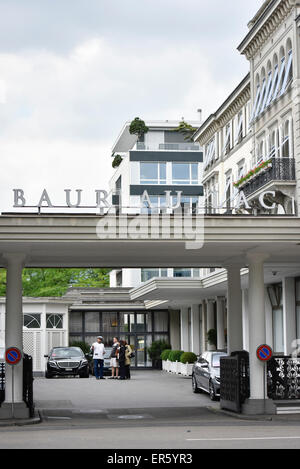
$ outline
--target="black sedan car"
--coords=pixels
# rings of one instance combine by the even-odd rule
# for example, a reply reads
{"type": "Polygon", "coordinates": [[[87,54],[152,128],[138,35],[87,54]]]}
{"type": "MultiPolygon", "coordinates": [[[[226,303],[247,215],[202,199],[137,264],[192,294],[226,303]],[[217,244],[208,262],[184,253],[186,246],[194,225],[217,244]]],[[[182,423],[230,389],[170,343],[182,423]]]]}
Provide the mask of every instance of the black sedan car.
{"type": "Polygon", "coordinates": [[[47,362],[47,366],[46,370],[45,377],[49,379],[55,376],[78,376],[81,378],[89,378],[89,364],[82,350],[78,347],[54,347],[46,357],[48,358],[47,362]]]}
{"type": "Polygon", "coordinates": [[[207,351],[202,354],[194,365],[193,367],[192,382],[192,388],[194,393],[199,393],[203,391],[209,393],[210,397],[213,401],[218,399],[220,395],[220,357],[228,355],[224,352],[216,351],[207,351]]]}

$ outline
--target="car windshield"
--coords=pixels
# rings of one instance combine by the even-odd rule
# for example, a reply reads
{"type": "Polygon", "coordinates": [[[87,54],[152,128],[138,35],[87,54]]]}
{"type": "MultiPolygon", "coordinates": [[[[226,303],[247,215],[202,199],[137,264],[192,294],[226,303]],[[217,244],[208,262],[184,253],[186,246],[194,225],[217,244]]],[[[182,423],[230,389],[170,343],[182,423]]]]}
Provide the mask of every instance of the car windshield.
{"type": "Polygon", "coordinates": [[[57,348],[53,350],[51,354],[51,358],[57,358],[55,359],[66,358],[76,358],[83,357],[83,353],[81,349],[76,347],[67,347],[65,348],[57,348]]]}
{"type": "Polygon", "coordinates": [[[220,359],[221,357],[227,355],[223,353],[221,354],[213,354],[212,357],[212,367],[217,368],[221,367],[220,366],[220,359]]]}

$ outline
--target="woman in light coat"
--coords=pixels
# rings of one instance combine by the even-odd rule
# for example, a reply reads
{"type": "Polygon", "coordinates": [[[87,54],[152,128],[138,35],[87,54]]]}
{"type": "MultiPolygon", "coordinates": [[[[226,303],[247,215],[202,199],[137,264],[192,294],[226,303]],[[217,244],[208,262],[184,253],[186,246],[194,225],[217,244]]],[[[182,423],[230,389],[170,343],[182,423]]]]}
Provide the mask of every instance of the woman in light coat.
{"type": "Polygon", "coordinates": [[[132,350],[130,346],[126,341],[125,344],[125,377],[126,379],[130,379],[131,378],[130,374],[130,370],[131,360],[132,350]]]}

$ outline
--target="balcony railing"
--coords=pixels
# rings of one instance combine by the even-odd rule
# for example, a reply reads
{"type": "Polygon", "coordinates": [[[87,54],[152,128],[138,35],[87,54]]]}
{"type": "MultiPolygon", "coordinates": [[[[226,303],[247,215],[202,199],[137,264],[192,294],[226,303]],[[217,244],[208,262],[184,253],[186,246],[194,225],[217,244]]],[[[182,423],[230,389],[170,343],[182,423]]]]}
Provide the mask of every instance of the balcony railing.
{"type": "Polygon", "coordinates": [[[295,181],[295,162],[294,158],[272,158],[271,166],[265,169],[260,172],[254,177],[238,188],[243,191],[246,197],[249,196],[269,183],[273,181],[295,181]]]}
{"type": "Polygon", "coordinates": [[[146,145],[145,143],[141,142],[137,142],[137,144],[136,149],[139,150],[162,151],[200,151],[200,147],[198,144],[190,143],[162,143],[155,145],[146,145]]]}

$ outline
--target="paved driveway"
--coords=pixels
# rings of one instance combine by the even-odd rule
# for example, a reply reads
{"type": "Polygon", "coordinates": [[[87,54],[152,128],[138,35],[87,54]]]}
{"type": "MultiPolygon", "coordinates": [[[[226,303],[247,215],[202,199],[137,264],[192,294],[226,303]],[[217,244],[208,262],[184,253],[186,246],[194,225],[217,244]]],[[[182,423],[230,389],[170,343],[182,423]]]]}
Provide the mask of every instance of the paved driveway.
{"type": "Polygon", "coordinates": [[[88,379],[70,378],[60,378],[54,379],[36,378],[34,382],[34,398],[38,409],[72,409],[82,411],[87,411],[111,409],[162,408],[184,408],[201,407],[214,405],[218,407],[218,403],[213,404],[207,394],[193,394],[191,387],[191,378],[168,374],[160,371],[144,370],[132,371],[132,379],[124,381],[107,379],[103,380],[95,380],[92,376],[88,379]]]}

